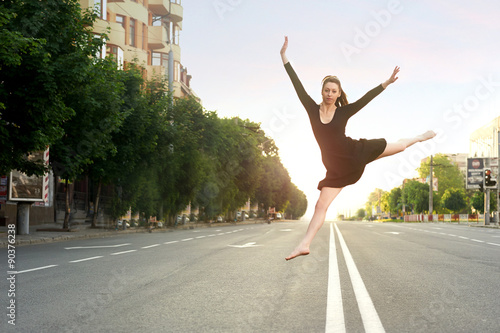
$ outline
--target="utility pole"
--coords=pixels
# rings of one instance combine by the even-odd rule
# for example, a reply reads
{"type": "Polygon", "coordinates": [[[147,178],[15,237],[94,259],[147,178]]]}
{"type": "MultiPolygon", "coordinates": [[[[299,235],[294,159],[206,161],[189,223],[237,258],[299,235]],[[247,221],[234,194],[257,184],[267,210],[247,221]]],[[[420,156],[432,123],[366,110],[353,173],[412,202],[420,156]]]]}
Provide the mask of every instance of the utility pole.
{"type": "Polygon", "coordinates": [[[488,188],[486,189],[485,190],[485,207],[484,211],[485,225],[490,225],[490,189],[488,188]]]}
{"type": "Polygon", "coordinates": [[[432,215],[433,213],[433,157],[431,154],[430,159],[430,177],[429,196],[429,215],[432,215]]]}

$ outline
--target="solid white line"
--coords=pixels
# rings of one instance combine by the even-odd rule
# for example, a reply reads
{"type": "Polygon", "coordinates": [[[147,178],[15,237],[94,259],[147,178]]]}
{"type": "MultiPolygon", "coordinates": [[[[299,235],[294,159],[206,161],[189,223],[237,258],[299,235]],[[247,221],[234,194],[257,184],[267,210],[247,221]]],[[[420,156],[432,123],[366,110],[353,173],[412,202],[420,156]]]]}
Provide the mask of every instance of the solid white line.
{"type": "Polygon", "coordinates": [[[330,224],[330,237],[329,260],[328,282],[327,295],[327,300],[326,323],[325,333],[342,332],[346,332],[342,299],[339,269],[337,257],[335,237],[332,224],[330,224]]]}
{"type": "Polygon", "coordinates": [[[336,224],[334,225],[337,232],[348,270],[361,316],[366,333],[377,332],[386,332],[382,324],[369,294],[347,246],[341,233],[336,224]]]}
{"type": "Polygon", "coordinates": [[[109,254],[111,255],[117,255],[129,253],[138,251],[136,250],[127,250],[129,251],[125,251],[113,253],[109,254]]]}
{"type": "Polygon", "coordinates": [[[152,244],[154,245],[144,246],[146,247],[141,247],[142,249],[146,249],[159,246],[161,244],[152,244]]]}
{"type": "Polygon", "coordinates": [[[75,247],[71,247],[65,248],[66,250],[77,249],[90,249],[107,248],[113,248],[120,247],[124,246],[131,245],[131,243],[128,243],[124,244],[111,245],[93,246],[87,246],[75,247]]]}
{"type": "Polygon", "coordinates": [[[47,265],[49,266],[45,266],[31,269],[21,271],[11,272],[8,273],[12,274],[19,274],[29,272],[40,270],[46,269],[49,268],[56,267],[59,265],[47,265]]]}
{"type": "Polygon", "coordinates": [[[92,257],[76,260],[70,261],[70,263],[77,263],[90,260],[102,258],[102,256],[94,256],[96,257],[92,257]]]}

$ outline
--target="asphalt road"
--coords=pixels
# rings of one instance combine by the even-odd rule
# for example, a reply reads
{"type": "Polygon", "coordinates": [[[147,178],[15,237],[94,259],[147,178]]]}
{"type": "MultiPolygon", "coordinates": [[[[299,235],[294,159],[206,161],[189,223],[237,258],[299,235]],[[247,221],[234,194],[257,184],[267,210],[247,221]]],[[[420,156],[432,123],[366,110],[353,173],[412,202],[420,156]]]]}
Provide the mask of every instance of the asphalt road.
{"type": "Polygon", "coordinates": [[[0,282],[0,303],[5,310],[0,325],[0,332],[311,332],[500,332],[500,290],[500,230],[445,224],[397,224],[326,222],[313,243],[311,255],[286,262],[284,258],[302,237],[308,224],[283,222],[270,224],[243,225],[147,234],[131,234],[99,239],[87,239],[19,247],[15,249],[15,269],[8,268],[8,249],[3,249],[1,268],[7,278],[0,282]],[[15,326],[9,324],[10,303],[15,299],[15,326]]]}

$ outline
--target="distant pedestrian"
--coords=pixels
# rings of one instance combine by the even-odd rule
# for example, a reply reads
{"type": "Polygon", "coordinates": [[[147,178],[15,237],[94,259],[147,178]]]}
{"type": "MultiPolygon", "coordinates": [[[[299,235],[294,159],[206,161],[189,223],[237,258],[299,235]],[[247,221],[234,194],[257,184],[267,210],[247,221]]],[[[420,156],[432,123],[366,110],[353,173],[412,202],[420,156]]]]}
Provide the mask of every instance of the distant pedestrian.
{"type": "Polygon", "coordinates": [[[345,186],[356,183],[363,173],[366,165],[374,160],[401,152],[413,144],[431,139],[436,135],[432,130],[413,138],[402,139],[394,143],[387,143],[385,139],[363,139],[355,140],[345,135],[345,129],[348,119],[356,113],[391,84],[397,81],[400,68],[396,66],[389,79],[367,93],[356,102],[349,104],[345,93],[342,89],[339,79],[335,76],[328,76],[323,79],[322,86],[322,101],[319,105],[308,95],[288,60],[286,56],[286,52],[288,45],[288,36],[286,38],[280,53],[286,70],[291,80],[301,102],[308,113],[313,132],[321,150],[322,160],[327,170],[326,177],[319,183],[318,188],[321,192],[315,207],[314,213],[304,238],[286,260],[292,259],[298,256],[309,254],[311,242],[324,222],[327,210],[331,203],[345,186]]]}

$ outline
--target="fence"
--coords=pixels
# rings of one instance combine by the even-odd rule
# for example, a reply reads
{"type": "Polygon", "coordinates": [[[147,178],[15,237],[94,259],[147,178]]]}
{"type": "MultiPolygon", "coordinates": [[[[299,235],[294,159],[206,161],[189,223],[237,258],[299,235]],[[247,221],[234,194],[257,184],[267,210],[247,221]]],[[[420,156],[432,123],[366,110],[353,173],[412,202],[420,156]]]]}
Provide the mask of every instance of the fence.
{"type": "Polygon", "coordinates": [[[415,214],[413,215],[404,215],[404,222],[478,222],[484,220],[484,214],[415,214]]]}

